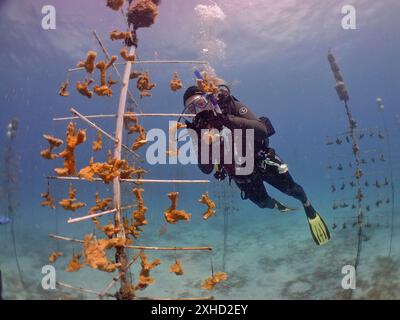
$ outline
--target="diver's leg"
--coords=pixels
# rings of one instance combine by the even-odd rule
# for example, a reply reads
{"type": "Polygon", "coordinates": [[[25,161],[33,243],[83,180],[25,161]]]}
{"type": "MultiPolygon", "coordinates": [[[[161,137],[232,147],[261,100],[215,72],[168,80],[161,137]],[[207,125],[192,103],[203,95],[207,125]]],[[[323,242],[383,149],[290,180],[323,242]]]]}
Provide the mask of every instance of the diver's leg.
{"type": "Polygon", "coordinates": [[[289,172],[286,172],[281,174],[278,172],[271,172],[271,173],[263,175],[263,180],[277,189],[283,193],[289,196],[293,197],[301,202],[303,206],[308,217],[312,218],[315,217],[315,211],[310,203],[304,190],[300,185],[295,182],[289,172]]]}
{"type": "Polygon", "coordinates": [[[261,208],[268,208],[272,209],[277,207],[277,201],[269,196],[266,190],[265,186],[263,182],[259,177],[252,176],[250,177],[234,177],[234,181],[241,191],[241,196],[243,200],[248,199],[261,208]]]}
{"type": "Polygon", "coordinates": [[[324,221],[308,200],[306,195],[302,187],[296,183],[294,181],[289,172],[285,172],[287,173],[281,174],[277,173],[269,175],[265,177],[265,181],[284,193],[297,199],[301,201],[303,205],[307,218],[312,236],[314,240],[317,245],[322,245],[328,242],[330,238],[330,234],[329,230],[324,221]]]}
{"type": "Polygon", "coordinates": [[[301,202],[303,206],[307,216],[310,218],[314,218],[316,213],[310,202],[309,202],[306,194],[303,188],[298,184],[294,181],[292,177],[288,171],[288,167],[281,158],[277,155],[273,149],[269,149],[263,156],[261,163],[260,171],[263,173],[262,178],[263,180],[277,189],[282,192],[288,195],[293,197],[301,202]]]}
{"type": "Polygon", "coordinates": [[[317,245],[322,245],[328,242],[330,238],[330,232],[322,218],[310,203],[304,190],[301,186],[294,181],[288,170],[286,165],[282,162],[280,158],[277,158],[276,166],[271,162],[269,166],[265,167],[263,178],[262,179],[282,192],[297,199],[302,202],[307,218],[312,236],[317,245]]]}

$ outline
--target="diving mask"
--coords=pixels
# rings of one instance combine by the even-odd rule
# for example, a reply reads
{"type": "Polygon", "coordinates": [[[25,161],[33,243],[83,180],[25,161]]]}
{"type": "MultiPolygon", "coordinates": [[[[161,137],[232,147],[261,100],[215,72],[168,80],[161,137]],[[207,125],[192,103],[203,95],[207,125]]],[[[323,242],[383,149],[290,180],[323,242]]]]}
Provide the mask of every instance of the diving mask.
{"type": "Polygon", "coordinates": [[[226,85],[219,85],[218,87],[218,91],[217,95],[218,99],[222,100],[227,98],[231,95],[229,87],[226,85]]]}
{"type": "Polygon", "coordinates": [[[207,110],[212,110],[213,106],[209,99],[204,95],[194,95],[188,99],[185,106],[187,111],[190,113],[196,114],[202,111],[207,110]]]}

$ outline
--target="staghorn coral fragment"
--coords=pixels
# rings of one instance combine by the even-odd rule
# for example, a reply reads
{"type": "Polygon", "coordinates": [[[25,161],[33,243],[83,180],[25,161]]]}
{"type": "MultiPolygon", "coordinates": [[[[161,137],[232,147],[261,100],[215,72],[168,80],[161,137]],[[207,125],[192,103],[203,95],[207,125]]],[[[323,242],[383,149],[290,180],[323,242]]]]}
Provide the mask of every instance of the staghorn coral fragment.
{"type": "Polygon", "coordinates": [[[75,175],[76,173],[76,165],[74,152],[76,147],[86,141],[86,130],[79,130],[76,132],[74,123],[70,122],[67,127],[66,140],[67,145],[65,149],[58,155],[64,159],[64,168],[54,168],[55,172],[60,176],[75,175]]]}
{"type": "Polygon", "coordinates": [[[107,69],[111,67],[115,62],[118,58],[116,56],[112,56],[108,64],[103,60],[99,61],[96,65],[96,68],[100,70],[100,86],[96,85],[95,87],[94,85],[94,91],[97,95],[102,96],[111,96],[112,92],[110,88],[111,84],[112,85],[116,83],[110,77],[108,83],[106,83],[107,69]]]}
{"type": "Polygon", "coordinates": [[[122,48],[120,51],[120,54],[122,58],[126,61],[130,61],[131,62],[135,61],[136,58],[134,54],[130,55],[129,54],[127,49],[126,48],[122,48]]]}
{"type": "Polygon", "coordinates": [[[76,87],[78,91],[81,95],[85,96],[90,99],[91,98],[93,97],[93,91],[90,90],[89,86],[94,82],[93,79],[88,79],[90,80],[84,80],[81,82],[78,81],[76,84],[76,87]]]}
{"type": "Polygon", "coordinates": [[[93,73],[95,66],[95,60],[97,56],[97,53],[94,51],[90,51],[87,53],[86,60],[78,62],[77,67],[79,68],[83,67],[89,74],[93,73]]]}
{"type": "Polygon", "coordinates": [[[219,79],[210,77],[206,72],[203,72],[202,75],[203,78],[201,79],[197,79],[197,84],[200,90],[206,93],[211,94],[216,94],[218,91],[218,87],[217,87],[219,79]]]}
{"type": "Polygon", "coordinates": [[[63,255],[62,252],[60,252],[54,251],[56,252],[52,252],[49,256],[48,258],[49,262],[53,263],[57,261],[55,260],[59,259],[57,258],[63,255]]]}
{"type": "Polygon", "coordinates": [[[141,290],[145,289],[148,285],[152,284],[156,281],[150,276],[150,271],[157,266],[161,264],[161,262],[159,259],[155,259],[153,262],[149,263],[147,257],[143,251],[140,253],[141,263],[141,270],[139,276],[138,282],[135,288],[141,290]]]}
{"type": "Polygon", "coordinates": [[[113,10],[117,11],[121,9],[123,7],[124,3],[125,0],[107,0],[107,2],[106,6],[112,9],[113,10]]]}
{"type": "Polygon", "coordinates": [[[70,83],[70,80],[68,80],[64,83],[63,83],[60,85],[58,94],[61,96],[66,97],[67,97],[71,94],[67,91],[67,89],[70,83]]]}
{"type": "Polygon", "coordinates": [[[134,239],[138,239],[142,230],[138,227],[135,227],[134,223],[131,223],[130,219],[124,217],[123,220],[123,226],[125,234],[128,238],[129,235],[133,236],[134,239]]]}
{"type": "Polygon", "coordinates": [[[134,176],[138,179],[142,179],[144,174],[146,171],[142,168],[136,168],[135,166],[129,167],[131,166],[127,166],[123,168],[122,168],[120,172],[120,178],[123,179],[128,179],[132,176],[134,176]]]}
{"type": "Polygon", "coordinates": [[[106,75],[107,65],[105,61],[103,59],[96,64],[96,68],[100,70],[100,80],[101,86],[107,85],[106,84],[106,75]]]}
{"type": "Polygon", "coordinates": [[[140,93],[140,97],[142,98],[146,96],[151,96],[151,94],[149,91],[156,87],[156,84],[150,82],[149,74],[146,72],[147,73],[142,73],[138,78],[136,86],[140,93]]]}
{"type": "Polygon", "coordinates": [[[102,135],[100,131],[97,131],[97,137],[95,141],[93,141],[93,143],[92,150],[96,152],[97,151],[103,150],[102,149],[102,135]]]}
{"type": "Polygon", "coordinates": [[[97,218],[93,218],[94,222],[97,228],[103,232],[110,240],[113,236],[118,234],[120,230],[119,228],[116,228],[114,224],[110,223],[104,226],[101,226],[97,218]]]}
{"type": "Polygon", "coordinates": [[[94,86],[94,92],[99,96],[106,96],[110,97],[112,95],[112,91],[108,85],[103,85],[101,86],[94,86]]]}
{"type": "MultiPolygon", "coordinates": [[[[91,207],[88,213],[89,215],[98,212],[109,210],[111,207],[110,205],[112,201],[112,198],[108,198],[100,199],[99,195],[96,191],[96,201],[95,199],[96,205],[92,207],[91,207]]],[[[102,226],[99,221],[98,218],[95,217],[91,219],[94,223],[97,229],[101,230],[108,238],[112,238],[115,235],[120,231],[119,228],[115,228],[114,224],[109,224],[105,226],[102,226]]]]}
{"type": "Polygon", "coordinates": [[[49,148],[47,149],[42,150],[40,153],[41,157],[45,159],[53,160],[59,157],[59,155],[57,154],[52,153],[53,149],[59,147],[64,142],[60,139],[56,138],[53,136],[46,134],[44,134],[43,137],[47,140],[49,144],[49,148]]]}
{"type": "Polygon", "coordinates": [[[183,269],[181,265],[181,262],[178,260],[176,260],[174,264],[170,266],[170,272],[173,273],[178,276],[183,275],[183,269]]]}
{"type": "Polygon", "coordinates": [[[109,78],[107,82],[108,87],[111,88],[111,86],[116,84],[117,82],[118,81],[114,81],[110,75],[109,78]]]}
{"type": "Polygon", "coordinates": [[[118,57],[114,55],[112,56],[111,56],[110,60],[106,66],[106,70],[113,66],[114,64],[118,59],[118,57]]]}
{"type": "Polygon", "coordinates": [[[215,289],[214,288],[214,286],[220,282],[226,280],[228,277],[227,273],[223,272],[219,272],[214,274],[210,277],[205,280],[202,285],[202,289],[209,290],[215,289]]]}
{"type": "Polygon", "coordinates": [[[130,74],[130,80],[138,78],[141,74],[142,76],[142,73],[138,71],[132,71],[130,74]]]}
{"type": "Polygon", "coordinates": [[[48,206],[52,209],[55,209],[56,207],[54,203],[54,198],[50,196],[50,194],[48,190],[46,193],[41,193],[41,197],[45,199],[44,200],[41,204],[42,207],[48,206]]]}
{"type": "Polygon", "coordinates": [[[100,270],[106,272],[113,272],[122,265],[119,263],[114,263],[109,260],[106,255],[106,250],[116,247],[121,247],[125,246],[126,242],[123,238],[103,239],[95,239],[93,234],[88,234],[84,237],[83,248],[85,259],[85,263],[91,268],[100,270]]]}
{"type": "Polygon", "coordinates": [[[149,27],[154,23],[156,18],[158,14],[158,9],[157,5],[161,2],[154,0],[134,0],[130,5],[128,11],[128,23],[133,25],[134,30],[145,27],[149,27]]]}
{"type": "Polygon", "coordinates": [[[55,137],[50,135],[44,134],[43,136],[48,142],[50,146],[51,147],[55,148],[61,146],[63,144],[63,140],[56,138],[55,137]]]}
{"type": "Polygon", "coordinates": [[[110,38],[112,41],[117,40],[126,40],[130,38],[131,36],[131,32],[121,32],[117,30],[112,30],[114,31],[110,32],[110,38]]]}
{"type": "Polygon", "coordinates": [[[171,205],[165,212],[164,210],[164,215],[167,222],[172,224],[176,224],[177,221],[182,220],[186,221],[190,221],[191,214],[186,213],[184,210],[177,210],[177,204],[179,192],[171,192],[167,194],[171,201],[171,205]]]}
{"type": "Polygon", "coordinates": [[[82,253],[76,253],[78,254],[73,254],[73,255],[69,263],[68,264],[66,271],[69,272],[74,272],[78,271],[85,266],[80,261],[80,260],[82,256],[82,253]]]}
{"type": "Polygon", "coordinates": [[[59,202],[60,206],[64,208],[65,210],[76,211],[76,210],[85,206],[86,206],[86,204],[82,202],[76,202],[76,191],[73,187],[72,184],[70,184],[69,189],[69,197],[65,199],[63,199],[59,202]]]}
{"type": "Polygon", "coordinates": [[[136,226],[134,227],[142,226],[147,224],[147,221],[145,215],[147,211],[147,207],[144,205],[144,201],[143,196],[144,189],[134,188],[132,191],[134,194],[136,198],[137,202],[137,210],[133,211],[132,215],[135,221],[134,225],[136,226]]]}
{"type": "Polygon", "coordinates": [[[99,211],[105,211],[110,209],[110,205],[112,201],[112,198],[108,197],[108,198],[101,199],[98,192],[96,192],[95,197],[96,198],[95,202],[95,206],[91,207],[89,210],[88,214],[92,214],[99,211]]]}
{"type": "Polygon", "coordinates": [[[174,72],[174,74],[173,78],[170,82],[170,87],[171,91],[175,92],[179,90],[183,87],[182,82],[179,78],[177,72],[174,72]]]}
{"type": "Polygon", "coordinates": [[[89,165],[81,169],[78,174],[79,177],[89,181],[93,181],[94,176],[97,176],[103,180],[107,184],[113,181],[116,177],[120,176],[121,172],[130,167],[126,160],[120,160],[115,158],[111,159],[110,155],[108,161],[103,163],[99,162],[95,163],[94,164],[93,157],[90,158],[89,165]]]}
{"type": "Polygon", "coordinates": [[[132,115],[128,115],[130,116],[125,117],[124,122],[125,122],[125,126],[128,130],[128,134],[133,134],[131,133],[138,132],[138,136],[135,140],[131,148],[134,151],[138,149],[147,143],[146,132],[143,126],[141,126],[138,122],[138,118],[132,115]]]}
{"type": "Polygon", "coordinates": [[[124,230],[126,235],[132,235],[136,239],[138,238],[142,230],[140,227],[147,224],[146,216],[145,215],[147,211],[147,207],[145,207],[142,193],[144,192],[144,189],[135,188],[131,190],[134,194],[137,202],[137,209],[132,212],[132,219],[124,218],[123,220],[124,230]]]}
{"type": "Polygon", "coordinates": [[[199,202],[204,204],[207,205],[207,210],[203,215],[203,219],[206,220],[215,214],[216,211],[214,210],[216,206],[215,207],[215,203],[209,198],[209,195],[207,191],[206,193],[202,195],[200,200],[199,201],[199,202]]]}

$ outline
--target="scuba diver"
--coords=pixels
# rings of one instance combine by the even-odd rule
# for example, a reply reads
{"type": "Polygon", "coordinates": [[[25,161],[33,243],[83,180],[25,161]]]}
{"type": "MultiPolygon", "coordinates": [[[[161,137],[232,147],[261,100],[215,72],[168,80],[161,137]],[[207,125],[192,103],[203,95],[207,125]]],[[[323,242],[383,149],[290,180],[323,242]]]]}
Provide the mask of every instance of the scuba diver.
{"type": "MultiPolygon", "coordinates": [[[[275,132],[270,120],[266,117],[257,118],[251,110],[232,95],[228,86],[219,84],[217,95],[207,94],[197,86],[190,86],[183,95],[184,112],[196,114],[192,122],[186,121],[187,128],[193,130],[197,135],[200,145],[202,129],[216,129],[220,131],[226,128],[232,132],[237,129],[241,129],[242,136],[246,135],[246,129],[254,129],[254,171],[247,175],[237,175],[235,169],[236,164],[230,164],[222,159],[218,165],[213,164],[212,160],[206,164],[198,162],[198,166],[203,173],[210,174],[215,170],[214,177],[221,182],[228,176],[230,181],[233,180],[241,191],[241,198],[250,200],[260,208],[277,209],[281,212],[288,212],[293,210],[270,196],[267,192],[264,182],[266,182],[285,194],[293,197],[302,203],[313,239],[317,245],[322,245],[328,242],[330,238],[330,233],[323,219],[311,204],[302,187],[294,181],[288,170],[288,167],[269,145],[269,139],[275,132]]],[[[200,146],[198,151],[198,159],[202,159],[200,146]]],[[[220,135],[221,146],[224,142],[224,137],[220,135]]]]}

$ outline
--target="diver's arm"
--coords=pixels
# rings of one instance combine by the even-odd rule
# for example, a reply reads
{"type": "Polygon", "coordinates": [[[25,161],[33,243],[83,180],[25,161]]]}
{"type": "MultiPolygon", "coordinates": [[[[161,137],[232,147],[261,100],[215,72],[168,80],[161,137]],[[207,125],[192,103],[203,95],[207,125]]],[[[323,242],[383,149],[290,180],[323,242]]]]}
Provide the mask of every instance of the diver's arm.
{"type": "Polygon", "coordinates": [[[262,121],[258,118],[256,116],[248,107],[238,101],[234,101],[231,106],[231,113],[226,115],[226,120],[224,124],[226,126],[230,129],[254,129],[255,136],[264,136],[268,135],[268,129],[262,121]]]}
{"type": "Polygon", "coordinates": [[[231,129],[254,129],[254,131],[255,135],[267,135],[268,131],[265,125],[259,120],[252,120],[232,115],[228,115],[227,117],[227,121],[226,125],[231,129]]]}

